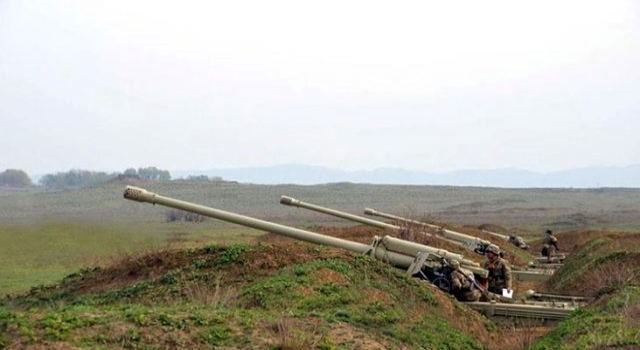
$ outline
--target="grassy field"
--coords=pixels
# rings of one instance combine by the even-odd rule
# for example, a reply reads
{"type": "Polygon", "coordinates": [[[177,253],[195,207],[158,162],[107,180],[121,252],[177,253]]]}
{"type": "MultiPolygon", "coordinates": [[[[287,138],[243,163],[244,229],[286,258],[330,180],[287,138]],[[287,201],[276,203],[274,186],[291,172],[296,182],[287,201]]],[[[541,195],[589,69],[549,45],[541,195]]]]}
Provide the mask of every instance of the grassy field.
{"type": "MultiPolygon", "coordinates": [[[[398,215],[425,216],[453,224],[474,224],[493,223],[508,227],[525,227],[538,231],[550,226],[560,229],[592,227],[625,228],[636,229],[640,227],[640,189],[508,189],[468,187],[380,185],[342,183],[311,186],[285,185],[258,185],[221,182],[204,183],[200,182],[173,181],[142,183],[138,185],[159,194],[260,218],[291,224],[339,222],[343,220],[301,209],[295,209],[278,204],[280,196],[287,195],[308,202],[355,214],[362,214],[366,207],[398,215]]],[[[165,210],[143,206],[121,199],[125,183],[112,183],[100,187],[48,192],[35,190],[15,191],[0,188],[0,223],[30,223],[47,219],[59,220],[64,219],[97,220],[110,224],[116,222],[136,223],[162,220],[165,210]]]]}
{"type": "Polygon", "coordinates": [[[21,291],[43,283],[51,283],[83,267],[106,264],[123,258],[128,255],[152,251],[169,246],[177,246],[186,247],[198,245],[205,242],[226,245],[247,241],[246,239],[263,233],[249,228],[223,223],[214,226],[203,223],[165,223],[157,224],[149,222],[141,223],[134,226],[120,222],[111,224],[86,221],[44,221],[32,224],[0,225],[0,293],[7,293],[21,291]]]}
{"type": "MultiPolygon", "coordinates": [[[[165,182],[133,183],[159,194],[296,227],[313,229],[315,225],[338,226],[352,225],[349,221],[304,209],[279,205],[280,195],[288,195],[303,201],[362,216],[365,207],[410,218],[427,219],[459,226],[468,225],[495,224],[534,237],[548,227],[557,231],[593,228],[640,231],[640,189],[506,189],[467,187],[380,185],[342,183],[311,186],[285,185],[258,185],[221,182],[211,183],[175,181],[165,182]]],[[[24,290],[38,284],[52,282],[79,268],[103,263],[123,255],[174,245],[198,246],[206,243],[229,244],[241,242],[262,232],[213,219],[198,223],[166,223],[167,208],[129,201],[121,198],[126,183],[111,183],[99,187],[57,191],[47,191],[37,188],[22,190],[0,188],[0,294],[24,290]]]]}
{"type": "Polygon", "coordinates": [[[172,182],[137,184],[160,194],[266,220],[326,233],[340,231],[366,241],[361,232],[377,234],[375,229],[349,227],[345,230],[328,226],[350,226],[356,223],[303,209],[279,205],[280,194],[361,216],[365,207],[415,219],[428,219],[464,229],[489,223],[524,234],[537,250],[543,229],[553,228],[571,256],[566,268],[549,282],[548,292],[575,294],[587,292],[599,298],[593,305],[576,312],[554,329],[502,329],[431,287],[405,278],[401,273],[365,256],[355,256],[339,250],[262,236],[263,232],[212,219],[197,223],[166,222],[167,208],[122,199],[125,184],[109,184],[98,187],[64,191],[20,190],[0,189],[0,293],[14,295],[0,300],[0,347],[16,348],[103,349],[121,348],[144,349],[254,348],[277,349],[397,349],[420,348],[478,349],[580,349],[631,348],[640,345],[638,330],[638,235],[627,233],[640,231],[640,191],[633,189],[522,189],[462,188],[419,186],[382,186],[359,184],[337,184],[310,186],[172,182]],[[257,237],[259,244],[243,245],[257,237]]]}

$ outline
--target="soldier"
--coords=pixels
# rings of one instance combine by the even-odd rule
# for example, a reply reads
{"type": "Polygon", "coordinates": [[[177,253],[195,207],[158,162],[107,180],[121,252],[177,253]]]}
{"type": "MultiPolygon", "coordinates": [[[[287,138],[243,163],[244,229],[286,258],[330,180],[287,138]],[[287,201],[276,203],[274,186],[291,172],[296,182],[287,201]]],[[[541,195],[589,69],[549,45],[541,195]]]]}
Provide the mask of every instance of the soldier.
{"type": "Polygon", "coordinates": [[[460,263],[456,260],[451,260],[450,265],[452,270],[450,275],[451,285],[451,293],[460,301],[479,301],[482,294],[474,285],[472,281],[474,281],[474,276],[472,272],[460,267],[460,263]]]}
{"type": "Polygon", "coordinates": [[[500,248],[492,243],[486,251],[487,260],[483,264],[484,269],[488,270],[488,289],[490,292],[502,295],[502,289],[506,289],[510,293],[512,290],[512,277],[511,268],[509,262],[500,257],[500,248]]]}
{"type": "Polygon", "coordinates": [[[553,253],[557,251],[559,251],[558,242],[557,238],[553,235],[553,232],[549,229],[547,229],[545,233],[546,235],[541,253],[541,255],[547,257],[547,260],[550,260],[553,253]]]}
{"type": "Polygon", "coordinates": [[[521,249],[528,249],[529,247],[524,241],[521,237],[517,236],[515,233],[511,233],[509,237],[509,242],[521,249]]]}

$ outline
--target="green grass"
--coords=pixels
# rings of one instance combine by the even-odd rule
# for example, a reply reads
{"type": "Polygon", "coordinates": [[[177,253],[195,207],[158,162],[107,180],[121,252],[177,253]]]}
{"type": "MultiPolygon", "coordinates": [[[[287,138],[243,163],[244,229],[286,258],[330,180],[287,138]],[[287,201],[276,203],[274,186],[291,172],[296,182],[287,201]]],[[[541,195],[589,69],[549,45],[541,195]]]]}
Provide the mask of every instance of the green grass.
{"type": "Polygon", "coordinates": [[[565,263],[562,269],[555,273],[548,282],[551,291],[559,293],[567,293],[573,290],[579,290],[582,294],[587,293],[594,295],[607,294],[612,290],[629,283],[640,283],[640,274],[637,270],[640,259],[640,248],[638,244],[640,237],[637,233],[617,233],[598,237],[588,242],[572,253],[565,263]]]}
{"type": "MultiPolygon", "coordinates": [[[[280,268],[262,269],[259,264],[268,263],[279,250],[265,245],[251,246],[236,245],[227,247],[211,246],[167,253],[161,257],[167,261],[183,261],[164,274],[130,284],[116,286],[88,293],[78,286],[79,281],[92,281],[95,286],[112,272],[100,269],[78,271],[55,285],[34,288],[28,294],[0,300],[0,346],[61,343],[68,347],[87,349],[111,348],[150,349],[173,348],[206,349],[221,347],[241,349],[350,349],[376,343],[388,349],[425,348],[450,349],[485,349],[484,345],[465,332],[465,327],[442,316],[442,311],[451,308],[452,299],[439,300],[434,289],[407,277],[400,271],[366,256],[348,257],[324,257],[326,250],[313,247],[303,253],[309,261],[280,268]]],[[[161,262],[141,269],[152,271],[167,266],[161,262]]],[[[490,326],[487,322],[476,316],[479,329],[490,326]]],[[[141,267],[127,266],[137,272],[141,267]]],[[[119,275],[124,283],[127,277],[119,275]]]]}
{"type": "Polygon", "coordinates": [[[640,235],[620,232],[606,234],[589,241],[570,255],[565,264],[548,282],[551,292],[558,294],[574,294],[594,296],[598,299],[591,305],[577,310],[568,318],[562,321],[556,328],[533,347],[534,350],[560,349],[566,350],[591,349],[634,349],[640,347],[640,273],[638,269],[640,265],[640,235]]]}
{"type": "Polygon", "coordinates": [[[134,228],[121,223],[110,224],[95,222],[62,222],[48,221],[30,225],[0,225],[0,294],[19,292],[40,284],[51,283],[80,268],[108,264],[130,254],[156,250],[171,244],[177,244],[183,247],[200,246],[206,243],[234,244],[263,233],[258,231],[235,225],[226,224],[214,226],[212,221],[201,223],[142,223],[134,228]]]}
{"type": "Polygon", "coordinates": [[[531,350],[549,350],[553,349],[566,350],[599,349],[634,349],[640,347],[640,286],[634,286],[628,285],[617,291],[611,299],[603,305],[576,310],[570,317],[562,322],[542,340],[535,345],[531,350]]]}

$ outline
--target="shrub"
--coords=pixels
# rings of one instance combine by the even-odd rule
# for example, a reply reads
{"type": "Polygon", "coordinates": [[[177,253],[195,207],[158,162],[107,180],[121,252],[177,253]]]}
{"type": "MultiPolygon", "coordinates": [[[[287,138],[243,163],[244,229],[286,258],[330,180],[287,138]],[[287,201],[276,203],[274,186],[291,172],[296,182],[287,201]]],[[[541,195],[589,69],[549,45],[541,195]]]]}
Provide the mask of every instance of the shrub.
{"type": "Polygon", "coordinates": [[[165,215],[167,223],[168,222],[184,221],[189,222],[202,222],[206,220],[206,217],[202,215],[190,212],[188,212],[176,209],[168,210],[165,215]]]}

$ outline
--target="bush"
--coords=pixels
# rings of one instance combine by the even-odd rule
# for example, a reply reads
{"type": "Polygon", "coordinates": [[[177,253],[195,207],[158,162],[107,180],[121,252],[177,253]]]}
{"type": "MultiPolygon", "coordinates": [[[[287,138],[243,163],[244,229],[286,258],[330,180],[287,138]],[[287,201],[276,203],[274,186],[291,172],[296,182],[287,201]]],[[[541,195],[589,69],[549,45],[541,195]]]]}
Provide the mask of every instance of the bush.
{"type": "Polygon", "coordinates": [[[206,217],[199,214],[184,211],[176,209],[173,209],[166,212],[166,221],[169,222],[181,221],[192,222],[202,222],[206,220],[206,217]]]}
{"type": "Polygon", "coordinates": [[[39,180],[40,184],[46,187],[53,188],[76,187],[95,186],[111,180],[119,175],[115,173],[100,172],[76,169],[71,170],[66,172],[59,172],[55,174],[47,174],[39,180]]]}
{"type": "Polygon", "coordinates": [[[32,185],[31,180],[27,173],[22,170],[12,169],[8,169],[1,173],[0,174],[0,185],[4,186],[17,187],[27,187],[32,185]]]}

